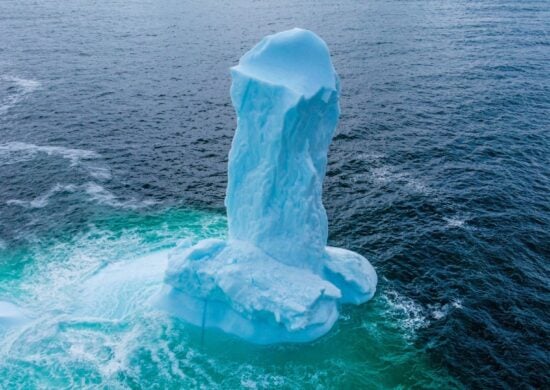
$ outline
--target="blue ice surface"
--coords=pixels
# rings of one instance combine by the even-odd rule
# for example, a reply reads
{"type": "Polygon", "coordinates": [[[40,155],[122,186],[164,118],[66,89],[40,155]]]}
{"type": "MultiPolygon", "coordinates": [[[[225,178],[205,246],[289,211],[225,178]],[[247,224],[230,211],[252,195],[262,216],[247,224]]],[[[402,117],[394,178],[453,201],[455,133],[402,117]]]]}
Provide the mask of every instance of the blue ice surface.
{"type": "Polygon", "coordinates": [[[296,28],[266,37],[242,57],[238,65],[232,68],[231,98],[237,114],[237,127],[229,155],[228,184],[225,202],[227,210],[229,230],[228,240],[209,239],[194,243],[185,240],[171,254],[165,276],[166,285],[159,305],[185,320],[198,326],[215,327],[255,343],[308,342],[328,332],[338,317],[340,303],[360,304],[372,298],[376,288],[377,275],[370,263],[361,255],[344,249],[327,247],[328,224],[326,212],[322,203],[322,185],[326,170],[328,149],[339,118],[339,79],[331,61],[328,48],[324,41],[311,31],[296,28]]]}
{"type": "Polygon", "coordinates": [[[27,319],[26,313],[19,307],[11,302],[7,301],[0,301],[0,329],[24,323],[27,319]]]}

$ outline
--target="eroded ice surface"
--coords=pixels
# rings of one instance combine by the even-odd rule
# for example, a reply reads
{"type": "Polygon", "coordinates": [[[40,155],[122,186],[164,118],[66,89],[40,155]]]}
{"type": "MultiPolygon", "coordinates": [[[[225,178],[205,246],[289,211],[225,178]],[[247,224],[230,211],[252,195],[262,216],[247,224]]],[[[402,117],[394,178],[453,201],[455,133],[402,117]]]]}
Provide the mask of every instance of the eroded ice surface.
{"type": "Polygon", "coordinates": [[[328,149],[339,118],[339,80],[332,64],[327,46],[318,36],[308,30],[294,29],[266,37],[242,57],[238,65],[231,69],[232,80],[231,97],[237,114],[238,122],[229,157],[228,183],[226,201],[229,229],[229,240],[206,240],[196,243],[185,241],[172,253],[165,277],[166,287],[160,304],[168,310],[199,326],[216,327],[256,343],[303,342],[317,338],[330,330],[338,316],[338,303],[362,303],[371,298],[375,291],[377,280],[376,273],[368,261],[357,253],[342,249],[327,247],[328,223],[322,200],[322,185],[326,169],[328,149]]]}

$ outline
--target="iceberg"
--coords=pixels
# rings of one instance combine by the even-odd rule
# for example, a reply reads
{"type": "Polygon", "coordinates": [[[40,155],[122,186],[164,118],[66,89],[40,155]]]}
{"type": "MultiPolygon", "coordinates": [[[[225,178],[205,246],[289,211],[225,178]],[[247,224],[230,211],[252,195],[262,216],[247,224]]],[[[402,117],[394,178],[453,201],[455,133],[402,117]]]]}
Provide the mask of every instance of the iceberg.
{"type": "Polygon", "coordinates": [[[171,253],[165,275],[165,286],[159,303],[163,308],[197,326],[214,327],[254,343],[309,342],[328,332],[338,318],[339,305],[343,303],[362,304],[375,294],[377,279],[376,271],[363,256],[348,250],[327,246],[328,226],[327,216],[322,201],[322,186],[326,171],[328,150],[339,118],[339,78],[332,64],[328,48],[324,41],[311,31],[296,28],[266,37],[243,56],[232,70],[231,98],[237,115],[237,126],[229,155],[228,182],[225,202],[228,220],[228,240],[208,239],[196,243],[184,239],[171,253]]]}

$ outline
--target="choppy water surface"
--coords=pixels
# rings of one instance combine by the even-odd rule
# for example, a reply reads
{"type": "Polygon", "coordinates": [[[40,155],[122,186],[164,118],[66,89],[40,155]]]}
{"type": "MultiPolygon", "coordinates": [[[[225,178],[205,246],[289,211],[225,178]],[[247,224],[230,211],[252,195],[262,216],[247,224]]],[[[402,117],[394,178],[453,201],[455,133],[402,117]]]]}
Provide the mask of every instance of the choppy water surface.
{"type": "Polygon", "coordinates": [[[381,387],[547,387],[550,362],[549,276],[550,244],[550,41],[550,9],[546,1],[472,1],[256,2],[196,2],[163,0],[98,2],[25,1],[0,3],[0,299],[24,306],[29,319],[23,326],[0,330],[0,387],[180,387],[381,387]],[[297,26],[312,29],[327,41],[342,82],[342,118],[330,152],[324,199],[330,220],[330,243],[367,255],[381,278],[378,295],[364,306],[345,308],[336,328],[325,337],[309,345],[255,347],[212,330],[202,332],[143,305],[159,287],[167,251],[181,238],[219,237],[225,234],[223,211],[227,155],[236,120],[229,99],[229,67],[263,35],[297,26]]]}

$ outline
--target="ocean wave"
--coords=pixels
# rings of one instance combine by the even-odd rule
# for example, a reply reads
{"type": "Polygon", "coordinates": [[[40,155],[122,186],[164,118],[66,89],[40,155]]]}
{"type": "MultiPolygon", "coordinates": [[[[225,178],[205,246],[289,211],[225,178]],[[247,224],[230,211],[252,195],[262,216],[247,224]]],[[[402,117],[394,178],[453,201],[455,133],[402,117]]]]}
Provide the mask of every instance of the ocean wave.
{"type": "Polygon", "coordinates": [[[25,79],[17,77],[9,76],[1,76],[0,80],[8,84],[8,88],[14,89],[14,92],[8,95],[0,104],[0,115],[4,114],[11,108],[25,97],[25,96],[39,88],[41,84],[38,81],[30,79],[25,79]]]}
{"type": "Polygon", "coordinates": [[[152,200],[136,200],[134,197],[127,200],[122,200],[99,184],[93,182],[89,182],[82,185],[68,184],[69,185],[57,184],[43,194],[31,200],[10,199],[5,204],[19,206],[26,208],[36,209],[48,206],[52,197],[60,193],[71,193],[80,192],[84,193],[89,197],[85,200],[96,202],[97,204],[106,205],[114,208],[129,209],[141,209],[158,203],[152,200]]]}
{"type": "Polygon", "coordinates": [[[416,331],[420,329],[428,326],[430,322],[422,305],[409,298],[398,293],[397,291],[389,290],[383,295],[390,309],[390,315],[395,316],[400,323],[401,327],[405,329],[408,336],[415,336],[416,331]]]}
{"type": "Polygon", "coordinates": [[[99,154],[93,151],[82,149],[75,149],[58,146],[42,146],[21,142],[10,142],[6,143],[0,144],[0,162],[4,164],[17,163],[23,161],[27,161],[33,158],[40,153],[44,153],[50,156],[56,156],[68,159],[73,166],[78,164],[82,160],[93,159],[97,159],[101,157],[99,154]]]}
{"type": "Polygon", "coordinates": [[[358,154],[355,158],[361,160],[369,162],[376,161],[383,159],[386,155],[382,153],[381,153],[373,151],[369,152],[363,152],[358,154]]]}
{"type": "Polygon", "coordinates": [[[447,217],[443,217],[443,219],[446,223],[447,228],[459,228],[471,230],[477,230],[472,226],[468,224],[469,219],[468,217],[457,215],[459,216],[447,217]]]}
{"type": "Polygon", "coordinates": [[[107,180],[111,178],[110,168],[100,162],[91,162],[89,161],[101,159],[102,156],[96,152],[91,150],[70,148],[59,146],[43,146],[21,142],[9,142],[0,144],[0,166],[15,164],[31,160],[42,154],[49,156],[59,157],[68,160],[72,167],[79,165],[83,166],[94,179],[107,180]]]}
{"type": "Polygon", "coordinates": [[[463,308],[461,299],[454,299],[451,303],[447,303],[442,305],[440,304],[428,305],[428,307],[430,314],[433,319],[438,320],[442,319],[448,315],[451,310],[455,309],[459,309],[463,308]]]}
{"type": "Polygon", "coordinates": [[[65,185],[57,184],[45,193],[39,196],[34,199],[29,201],[25,200],[11,199],[5,203],[9,205],[14,205],[21,206],[27,208],[42,208],[48,205],[51,197],[58,193],[65,192],[74,192],[79,188],[75,185],[65,185]]]}
{"type": "Polygon", "coordinates": [[[417,331],[428,326],[434,321],[442,320],[454,310],[463,309],[461,298],[456,298],[449,303],[438,303],[430,304],[425,307],[419,303],[401,294],[394,290],[385,291],[384,298],[390,309],[390,315],[396,317],[400,324],[406,331],[407,337],[411,338],[415,337],[417,331]]]}
{"type": "Polygon", "coordinates": [[[448,224],[446,225],[450,227],[454,227],[458,228],[463,227],[466,221],[463,219],[455,217],[444,217],[443,220],[448,224]]]}
{"type": "Polygon", "coordinates": [[[86,170],[87,168],[89,174],[95,179],[102,180],[107,180],[111,179],[111,169],[106,166],[101,166],[86,164],[86,170]]]}
{"type": "Polygon", "coordinates": [[[375,168],[371,170],[371,177],[374,182],[381,185],[393,184],[395,183],[400,184],[409,191],[425,194],[430,193],[431,189],[426,184],[406,173],[402,172],[396,172],[395,168],[388,166],[380,166],[382,167],[375,168]]]}
{"type": "Polygon", "coordinates": [[[255,372],[254,367],[250,367],[249,372],[244,372],[241,376],[240,384],[242,388],[249,389],[267,388],[278,387],[283,387],[288,384],[286,378],[280,375],[266,374],[259,374],[255,372]]]}
{"type": "Polygon", "coordinates": [[[131,209],[136,209],[151,206],[158,202],[151,200],[142,200],[142,201],[132,198],[126,201],[123,201],[117,198],[114,194],[107,190],[102,186],[96,183],[91,182],[84,185],[84,190],[90,197],[93,200],[100,204],[111,206],[116,208],[131,209]]]}

